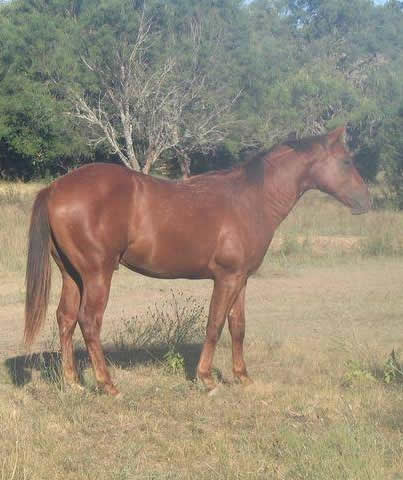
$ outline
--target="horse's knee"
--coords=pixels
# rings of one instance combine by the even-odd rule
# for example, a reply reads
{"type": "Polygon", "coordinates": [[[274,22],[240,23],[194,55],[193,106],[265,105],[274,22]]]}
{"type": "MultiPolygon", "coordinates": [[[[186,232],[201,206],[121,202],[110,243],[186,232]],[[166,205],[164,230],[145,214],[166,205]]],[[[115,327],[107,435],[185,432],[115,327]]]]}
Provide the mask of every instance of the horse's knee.
{"type": "Polygon", "coordinates": [[[230,314],[228,318],[228,325],[231,336],[233,340],[237,340],[241,341],[244,339],[245,333],[245,322],[241,319],[239,315],[231,314],[233,315],[230,314]]]}
{"type": "Polygon", "coordinates": [[[72,335],[75,329],[77,321],[77,315],[63,311],[62,309],[58,309],[56,313],[57,323],[58,323],[60,335],[72,335]]]}
{"type": "Polygon", "coordinates": [[[223,327],[224,324],[220,324],[219,326],[215,325],[208,325],[206,333],[207,340],[208,340],[210,344],[216,344],[220,338],[223,327]]]}
{"type": "Polygon", "coordinates": [[[94,317],[84,316],[79,316],[79,320],[78,320],[83,336],[86,341],[90,341],[94,340],[97,336],[99,332],[99,329],[97,328],[97,324],[94,317]]]}
{"type": "Polygon", "coordinates": [[[99,339],[104,309],[104,303],[102,302],[87,303],[82,306],[78,315],[78,322],[80,326],[83,336],[86,342],[95,341],[99,339]]]}

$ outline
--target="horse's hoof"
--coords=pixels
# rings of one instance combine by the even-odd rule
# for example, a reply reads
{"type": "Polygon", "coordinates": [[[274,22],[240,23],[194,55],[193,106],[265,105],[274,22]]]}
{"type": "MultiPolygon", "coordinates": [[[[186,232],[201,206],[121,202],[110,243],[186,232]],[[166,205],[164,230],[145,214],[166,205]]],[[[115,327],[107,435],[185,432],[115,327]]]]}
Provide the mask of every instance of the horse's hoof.
{"type": "Polygon", "coordinates": [[[209,392],[211,392],[216,389],[217,385],[211,375],[205,376],[198,374],[197,379],[201,382],[205,389],[209,392]]]}
{"type": "Polygon", "coordinates": [[[246,387],[250,386],[254,384],[254,381],[249,377],[245,377],[245,378],[241,380],[242,385],[245,387],[246,387]]]}
{"type": "Polygon", "coordinates": [[[207,395],[210,397],[215,396],[219,393],[221,389],[220,385],[217,385],[217,386],[210,390],[207,395]]]}
{"type": "Polygon", "coordinates": [[[81,384],[74,382],[68,382],[66,383],[65,384],[65,388],[75,393],[82,393],[86,390],[85,389],[81,384]]]}
{"type": "Polygon", "coordinates": [[[120,398],[123,396],[115,386],[111,384],[105,384],[101,386],[102,389],[105,394],[112,396],[116,398],[120,398]]]}
{"type": "Polygon", "coordinates": [[[245,375],[238,375],[240,376],[235,376],[235,382],[240,384],[244,387],[249,387],[247,386],[253,385],[254,382],[253,381],[249,376],[245,375]]]}

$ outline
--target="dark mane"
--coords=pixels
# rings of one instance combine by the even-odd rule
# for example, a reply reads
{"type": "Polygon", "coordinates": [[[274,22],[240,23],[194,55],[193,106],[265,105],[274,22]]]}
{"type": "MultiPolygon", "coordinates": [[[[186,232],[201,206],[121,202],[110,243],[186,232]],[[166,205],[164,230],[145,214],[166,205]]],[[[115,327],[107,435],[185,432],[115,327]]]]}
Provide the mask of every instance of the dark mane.
{"type": "Polygon", "coordinates": [[[300,139],[289,139],[281,144],[288,146],[298,152],[305,152],[311,150],[313,145],[318,143],[322,145],[322,146],[326,146],[327,142],[327,134],[321,134],[323,135],[312,136],[300,139]]]}
{"type": "Polygon", "coordinates": [[[243,164],[245,166],[252,163],[256,163],[265,158],[265,157],[278,149],[283,146],[287,146],[298,152],[305,152],[311,150],[313,145],[318,144],[325,146],[327,142],[327,137],[326,133],[321,135],[313,136],[297,139],[293,136],[287,139],[280,143],[275,144],[268,149],[252,152],[247,159],[243,164]]]}
{"type": "Polygon", "coordinates": [[[224,176],[236,170],[244,169],[244,170],[249,181],[253,183],[259,180],[263,175],[263,160],[270,154],[283,146],[287,146],[298,152],[305,152],[310,151],[315,144],[320,144],[325,146],[327,142],[327,134],[321,134],[323,135],[312,136],[299,139],[290,138],[267,149],[252,152],[247,156],[245,161],[224,169],[217,170],[213,170],[195,175],[186,180],[188,182],[197,179],[214,176],[224,176]]]}
{"type": "Polygon", "coordinates": [[[248,161],[245,162],[242,166],[245,172],[247,180],[251,183],[257,183],[263,181],[264,171],[264,164],[263,159],[266,153],[261,152],[248,161]]]}

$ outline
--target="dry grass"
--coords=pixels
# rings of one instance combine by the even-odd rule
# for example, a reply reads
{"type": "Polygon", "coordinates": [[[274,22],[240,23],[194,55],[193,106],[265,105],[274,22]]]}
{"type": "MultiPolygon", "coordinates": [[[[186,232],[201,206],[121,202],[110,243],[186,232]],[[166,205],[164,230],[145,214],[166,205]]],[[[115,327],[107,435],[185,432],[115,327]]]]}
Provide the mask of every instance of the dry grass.
{"type": "MultiPolygon", "coordinates": [[[[85,392],[64,391],[58,376],[58,363],[56,354],[34,356],[34,369],[18,355],[18,341],[22,331],[24,250],[30,198],[3,198],[0,187],[0,207],[4,221],[0,223],[0,355],[3,348],[0,378],[0,480],[33,479],[210,479],[403,480],[403,387],[399,374],[385,383],[393,347],[399,362],[403,359],[402,297],[403,257],[399,248],[384,238],[397,239],[403,233],[403,214],[375,211],[366,216],[352,218],[345,209],[316,195],[308,196],[281,228],[277,247],[248,286],[246,360],[255,384],[247,389],[231,383],[231,348],[228,333],[224,332],[215,361],[217,377],[225,379],[217,396],[208,397],[191,377],[201,347],[190,338],[177,347],[186,369],[166,369],[165,349],[124,344],[124,320],[136,315],[143,319],[156,302],[160,309],[170,297],[170,288],[179,289],[202,305],[207,305],[211,287],[210,282],[158,281],[120,270],[114,280],[104,330],[114,377],[124,395],[121,401],[97,394],[85,354],[80,356],[85,392]],[[363,240],[378,248],[363,248],[363,240]],[[117,334],[117,349],[112,347],[117,334]]],[[[49,352],[58,342],[46,331],[44,349],[49,352]]],[[[56,276],[49,317],[53,316],[59,285],[56,276]]]]}
{"type": "Polygon", "coordinates": [[[33,196],[43,185],[35,183],[29,184],[0,182],[0,272],[21,272],[25,269],[26,249],[26,234],[29,215],[33,196]]]}
{"type": "Polygon", "coordinates": [[[351,216],[347,210],[334,200],[327,196],[318,192],[311,192],[304,196],[295,209],[278,229],[273,245],[272,252],[283,257],[296,254],[306,260],[313,257],[324,257],[328,259],[333,257],[370,256],[403,256],[403,217],[402,213],[384,210],[372,211],[368,214],[360,216],[351,216]]]}
{"type": "MultiPolygon", "coordinates": [[[[56,383],[35,379],[22,388],[4,384],[0,404],[0,419],[3,426],[0,446],[3,462],[2,478],[62,479],[93,478],[105,479],[166,478],[330,479],[399,479],[403,470],[401,385],[388,386],[376,379],[359,377],[348,387],[343,386],[342,380],[346,374],[345,356],[342,352],[328,354],[302,345],[290,343],[275,347],[262,341],[249,342],[249,365],[256,371],[257,382],[246,391],[238,386],[224,386],[216,397],[208,397],[193,383],[182,376],[170,375],[156,363],[138,365],[130,370],[116,367],[113,372],[126,396],[120,401],[97,395],[88,389],[82,394],[60,390],[56,383]]],[[[217,364],[230,354],[228,347],[220,347],[217,364]]]]}

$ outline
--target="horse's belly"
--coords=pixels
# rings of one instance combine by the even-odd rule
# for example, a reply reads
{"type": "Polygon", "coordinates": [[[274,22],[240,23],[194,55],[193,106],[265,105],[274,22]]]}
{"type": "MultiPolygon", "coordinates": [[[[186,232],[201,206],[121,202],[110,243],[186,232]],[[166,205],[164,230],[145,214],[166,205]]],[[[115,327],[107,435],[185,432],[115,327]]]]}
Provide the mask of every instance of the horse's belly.
{"type": "Polygon", "coordinates": [[[206,248],[201,248],[196,245],[180,245],[180,242],[173,243],[168,241],[158,245],[156,244],[142,245],[138,243],[129,247],[121,258],[121,263],[132,270],[150,277],[173,279],[176,278],[211,278],[211,273],[208,267],[209,261],[211,256],[206,248]]]}

